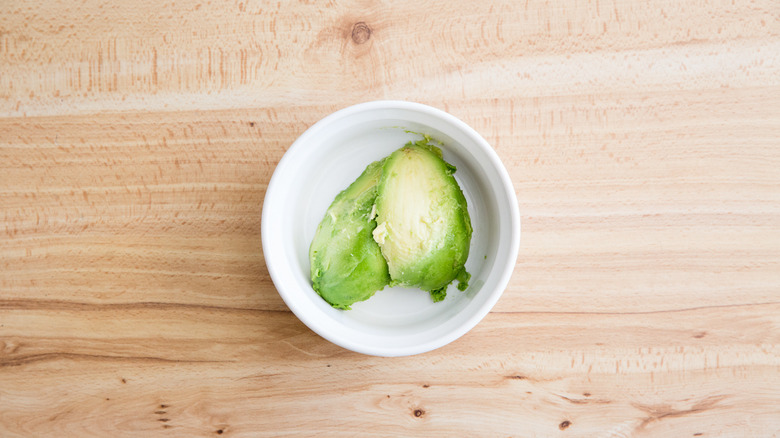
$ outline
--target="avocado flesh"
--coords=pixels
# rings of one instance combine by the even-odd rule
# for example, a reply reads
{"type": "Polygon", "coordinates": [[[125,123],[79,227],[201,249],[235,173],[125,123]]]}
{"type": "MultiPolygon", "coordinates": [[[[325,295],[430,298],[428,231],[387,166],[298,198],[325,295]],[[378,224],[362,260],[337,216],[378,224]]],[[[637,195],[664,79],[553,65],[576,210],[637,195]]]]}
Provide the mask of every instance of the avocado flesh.
{"type": "Polygon", "coordinates": [[[355,302],[364,301],[389,284],[391,280],[388,272],[388,266],[377,243],[372,239],[372,232],[377,224],[374,218],[374,205],[377,194],[377,188],[382,172],[382,161],[371,163],[358,178],[346,189],[338,194],[326,212],[316,232],[309,251],[313,289],[324,299],[335,308],[349,310],[355,302]]]}
{"type": "Polygon", "coordinates": [[[427,139],[408,144],[385,159],[376,197],[377,226],[373,232],[374,239],[378,244],[387,263],[392,285],[416,287],[429,292],[434,301],[442,301],[446,296],[446,289],[453,280],[459,279],[459,289],[465,290],[470,276],[465,270],[465,263],[468,257],[472,230],[465,197],[453,175],[455,167],[443,161],[440,149],[428,144],[427,139]]]}

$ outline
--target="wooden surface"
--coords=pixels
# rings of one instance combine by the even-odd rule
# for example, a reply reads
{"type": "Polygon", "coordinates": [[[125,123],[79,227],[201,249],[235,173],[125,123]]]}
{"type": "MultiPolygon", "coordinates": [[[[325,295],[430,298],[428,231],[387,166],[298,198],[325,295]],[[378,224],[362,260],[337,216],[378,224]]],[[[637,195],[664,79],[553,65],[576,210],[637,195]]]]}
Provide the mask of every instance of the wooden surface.
{"type": "Polygon", "coordinates": [[[0,13],[0,436],[270,436],[283,435],[593,437],[780,436],[780,5],[776,0],[418,2],[104,1],[5,1],[0,13]],[[513,178],[523,222],[521,249],[511,283],[492,313],[463,338],[434,352],[407,358],[375,358],[348,352],[316,336],[289,312],[271,282],[260,247],[260,212],[269,177],[288,146],[313,122],[346,105],[381,98],[413,100],[445,109],[471,125],[493,145],[513,178]]]}

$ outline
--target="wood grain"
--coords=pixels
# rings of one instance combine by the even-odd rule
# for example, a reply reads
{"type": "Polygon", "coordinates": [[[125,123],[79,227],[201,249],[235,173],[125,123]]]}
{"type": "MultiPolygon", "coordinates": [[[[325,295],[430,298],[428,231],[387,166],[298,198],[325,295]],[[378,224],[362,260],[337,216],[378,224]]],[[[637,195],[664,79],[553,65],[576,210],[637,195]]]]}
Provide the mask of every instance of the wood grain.
{"type": "Polygon", "coordinates": [[[667,1],[385,2],[141,1],[137,2],[9,0],[0,14],[0,436],[367,436],[668,437],[780,436],[780,6],[774,1],[667,1]],[[373,358],[346,351],[316,336],[288,311],[271,282],[261,250],[260,215],[267,182],[286,149],[308,126],[332,111],[357,102],[383,98],[413,100],[445,109],[470,124],[492,144],[512,175],[523,220],[521,251],[511,283],[492,313],[466,336],[434,352],[407,358],[373,358]]]}

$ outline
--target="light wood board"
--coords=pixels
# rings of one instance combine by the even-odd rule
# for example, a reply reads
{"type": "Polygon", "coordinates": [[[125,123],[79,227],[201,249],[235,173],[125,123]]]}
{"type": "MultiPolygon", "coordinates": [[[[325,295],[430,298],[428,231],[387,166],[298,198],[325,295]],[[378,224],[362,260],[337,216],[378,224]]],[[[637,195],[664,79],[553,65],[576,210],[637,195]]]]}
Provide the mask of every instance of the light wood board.
{"type": "Polygon", "coordinates": [[[780,4],[773,0],[695,1],[351,1],[42,1],[6,0],[0,12],[0,436],[308,436],[719,437],[780,435],[780,4]],[[269,177],[288,146],[310,125],[336,109],[375,99],[408,99],[445,109],[472,126],[492,144],[512,176],[523,223],[521,249],[509,287],[491,313],[466,336],[434,352],[406,358],[375,358],[349,352],[318,337],[291,314],[271,283],[260,245],[260,212],[269,177]]]}

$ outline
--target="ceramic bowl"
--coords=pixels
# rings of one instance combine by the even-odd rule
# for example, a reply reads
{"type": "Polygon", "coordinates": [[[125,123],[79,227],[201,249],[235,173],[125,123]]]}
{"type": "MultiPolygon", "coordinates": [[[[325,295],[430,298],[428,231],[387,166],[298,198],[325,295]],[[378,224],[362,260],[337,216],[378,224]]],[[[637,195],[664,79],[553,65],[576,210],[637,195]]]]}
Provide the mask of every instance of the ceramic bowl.
{"type": "Polygon", "coordinates": [[[494,150],[476,131],[452,115],[430,106],[405,101],[375,101],[351,106],[329,115],[306,130],[289,148],[277,166],[270,181],[264,201],[262,215],[262,241],[265,260],[274,284],[286,304],[299,319],[320,336],[342,347],[361,353],[380,356],[399,356],[423,353],[444,346],[468,332],[490,311],[506,288],[516,262],[520,238],[520,218],[514,189],[508,174],[494,150]],[[312,290],[308,250],[318,225],[334,197],[358,177],[367,165],[388,155],[408,142],[420,139],[423,134],[442,143],[443,158],[458,168],[454,175],[466,197],[473,230],[470,254],[465,267],[472,276],[468,290],[459,291],[453,282],[444,301],[433,303],[428,293],[415,288],[387,287],[366,301],[355,303],[349,311],[334,309],[312,290]]]}

